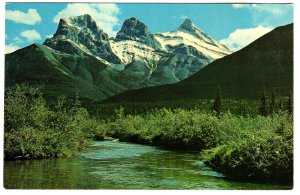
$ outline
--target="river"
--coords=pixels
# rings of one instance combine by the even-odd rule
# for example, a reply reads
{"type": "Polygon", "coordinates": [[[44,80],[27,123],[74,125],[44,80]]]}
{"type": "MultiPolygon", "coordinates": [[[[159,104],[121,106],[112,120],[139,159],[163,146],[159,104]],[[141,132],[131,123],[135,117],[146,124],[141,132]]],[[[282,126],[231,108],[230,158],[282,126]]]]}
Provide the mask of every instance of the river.
{"type": "Polygon", "coordinates": [[[94,142],[94,146],[88,151],[81,153],[79,157],[75,158],[46,159],[38,160],[30,160],[4,161],[4,187],[7,189],[290,189],[290,186],[255,183],[241,182],[227,178],[222,174],[214,171],[202,163],[198,152],[175,151],[165,150],[156,147],[113,141],[105,141],[101,142],[94,142]]]}

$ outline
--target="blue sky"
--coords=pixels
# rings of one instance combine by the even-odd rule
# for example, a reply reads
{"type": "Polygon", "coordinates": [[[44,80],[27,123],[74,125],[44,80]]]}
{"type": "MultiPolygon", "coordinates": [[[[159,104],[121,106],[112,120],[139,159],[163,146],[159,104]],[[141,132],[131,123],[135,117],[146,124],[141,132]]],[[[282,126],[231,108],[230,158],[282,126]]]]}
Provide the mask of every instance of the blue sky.
{"type": "Polygon", "coordinates": [[[88,13],[94,18],[100,28],[101,28],[111,36],[115,35],[121,27],[124,20],[133,16],[144,22],[152,33],[171,31],[179,27],[186,17],[190,18],[196,26],[211,36],[216,40],[220,41],[234,51],[239,49],[245,46],[260,36],[268,32],[277,26],[288,24],[293,22],[293,6],[289,4],[91,4],[44,3],[10,3],[6,4],[5,37],[6,53],[12,52],[16,49],[35,43],[43,43],[45,39],[55,33],[58,24],[59,18],[85,14],[88,13]]]}

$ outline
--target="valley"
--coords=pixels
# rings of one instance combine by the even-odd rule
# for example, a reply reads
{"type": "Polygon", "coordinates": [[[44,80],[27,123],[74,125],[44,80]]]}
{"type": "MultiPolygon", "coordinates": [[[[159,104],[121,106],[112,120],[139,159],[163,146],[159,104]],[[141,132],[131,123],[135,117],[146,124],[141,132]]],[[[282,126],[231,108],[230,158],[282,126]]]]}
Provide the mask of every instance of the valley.
{"type": "Polygon", "coordinates": [[[232,51],[196,26],[191,19],[185,17],[180,26],[168,32],[152,33],[145,23],[134,17],[126,18],[114,36],[110,37],[89,13],[60,19],[55,33],[41,44],[35,43],[5,55],[4,142],[4,187],[8,189],[282,189],[292,189],[294,172],[294,131],[293,127],[294,53],[294,28],[292,24],[277,27],[236,52],[232,51]]]}

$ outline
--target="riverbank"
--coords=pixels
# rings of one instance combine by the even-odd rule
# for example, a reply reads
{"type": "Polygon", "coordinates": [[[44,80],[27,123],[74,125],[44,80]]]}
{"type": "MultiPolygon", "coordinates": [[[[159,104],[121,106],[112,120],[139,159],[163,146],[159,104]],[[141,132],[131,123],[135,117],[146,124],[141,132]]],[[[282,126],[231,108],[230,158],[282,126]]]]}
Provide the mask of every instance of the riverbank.
{"type": "Polygon", "coordinates": [[[250,117],[236,116],[229,113],[223,115],[219,118],[209,113],[203,113],[202,111],[177,109],[174,110],[162,109],[155,112],[144,115],[130,115],[124,116],[122,109],[117,112],[117,118],[113,121],[108,122],[106,125],[107,132],[112,136],[117,138],[121,141],[127,141],[135,143],[159,146],[179,150],[193,150],[202,152],[199,155],[207,165],[230,176],[249,180],[291,184],[293,181],[293,117],[284,111],[267,117],[261,116],[250,117]]]}
{"type": "Polygon", "coordinates": [[[252,190],[256,189],[263,190],[282,190],[291,189],[291,186],[287,185],[269,184],[265,182],[255,183],[229,179],[222,174],[213,170],[202,162],[198,152],[172,150],[168,150],[158,147],[114,141],[95,141],[88,150],[81,152],[78,157],[31,160],[7,161],[4,162],[4,187],[7,189],[140,189],[165,190],[169,189],[188,190],[202,190],[206,189],[213,190],[252,190]]]}

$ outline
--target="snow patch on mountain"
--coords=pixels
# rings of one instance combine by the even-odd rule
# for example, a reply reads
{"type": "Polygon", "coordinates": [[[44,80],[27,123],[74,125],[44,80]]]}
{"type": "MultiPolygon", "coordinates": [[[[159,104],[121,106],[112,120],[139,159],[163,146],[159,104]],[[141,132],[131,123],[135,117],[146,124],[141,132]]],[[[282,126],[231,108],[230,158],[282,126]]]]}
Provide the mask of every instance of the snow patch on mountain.
{"type": "Polygon", "coordinates": [[[195,48],[206,56],[212,59],[218,59],[223,57],[229,54],[231,54],[231,52],[220,44],[213,45],[211,42],[201,40],[195,36],[186,32],[180,30],[176,30],[176,31],[169,32],[157,34],[155,34],[155,37],[159,42],[165,50],[168,50],[169,46],[175,46],[181,44],[193,46],[195,48]]]}
{"type": "Polygon", "coordinates": [[[220,43],[216,41],[208,35],[199,29],[193,24],[191,20],[187,18],[184,21],[175,31],[160,33],[155,34],[155,37],[165,50],[169,50],[170,45],[171,46],[173,47],[177,45],[183,44],[187,46],[191,46],[198,50],[200,52],[205,56],[210,58],[212,60],[218,59],[232,53],[231,52],[230,50],[220,43]]]}
{"type": "Polygon", "coordinates": [[[121,60],[124,64],[128,64],[132,62],[134,60],[144,60],[144,59],[157,61],[161,58],[160,54],[156,52],[156,50],[146,45],[146,44],[131,40],[125,40],[119,41],[111,40],[110,45],[111,43],[112,50],[121,60]]]}

